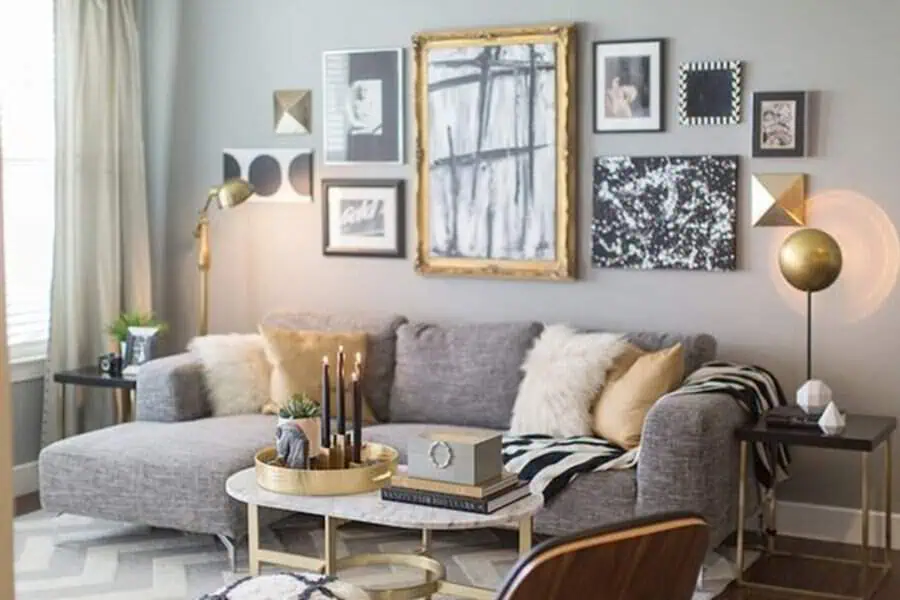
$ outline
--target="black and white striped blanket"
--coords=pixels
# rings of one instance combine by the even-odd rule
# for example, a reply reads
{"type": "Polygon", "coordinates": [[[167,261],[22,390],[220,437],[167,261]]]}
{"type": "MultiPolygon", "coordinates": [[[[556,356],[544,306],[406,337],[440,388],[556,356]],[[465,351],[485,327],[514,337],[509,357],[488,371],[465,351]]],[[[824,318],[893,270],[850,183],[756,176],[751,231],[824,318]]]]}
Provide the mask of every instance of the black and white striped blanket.
{"type": "MultiPolygon", "coordinates": [[[[588,437],[555,438],[545,435],[532,434],[518,436],[506,435],[503,440],[503,460],[507,470],[518,474],[520,479],[529,481],[532,493],[543,495],[545,502],[549,501],[581,473],[632,468],[637,465],[640,448],[626,450],[600,438],[588,437]]],[[[786,404],[785,396],[776,378],[768,371],[760,367],[718,361],[707,363],[687,377],[681,387],[669,393],[667,397],[702,394],[725,394],[731,396],[755,420],[769,408],[786,404]]],[[[773,468],[764,444],[756,444],[753,454],[756,478],[763,487],[770,488],[776,472],[779,480],[786,478],[790,457],[786,448],[782,446],[777,447],[777,465],[773,468]]]]}

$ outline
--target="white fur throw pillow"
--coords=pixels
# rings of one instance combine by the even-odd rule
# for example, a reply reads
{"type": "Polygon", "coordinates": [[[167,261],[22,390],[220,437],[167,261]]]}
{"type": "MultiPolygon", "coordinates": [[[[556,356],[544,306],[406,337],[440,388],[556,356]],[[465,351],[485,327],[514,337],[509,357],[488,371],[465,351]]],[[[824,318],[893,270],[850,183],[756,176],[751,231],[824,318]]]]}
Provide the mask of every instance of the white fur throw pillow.
{"type": "Polygon", "coordinates": [[[628,346],[622,335],[606,333],[579,333],[565,325],[551,325],[546,327],[527,355],[522,366],[524,374],[514,406],[510,429],[512,434],[545,434],[560,437],[593,435],[590,411],[594,399],[605,383],[607,372],[615,360],[628,346]]]}
{"type": "Polygon", "coordinates": [[[188,351],[195,355],[202,363],[213,416],[259,413],[270,399],[270,364],[266,357],[261,336],[257,334],[227,334],[223,335],[208,335],[192,339],[188,346],[188,351]]]}

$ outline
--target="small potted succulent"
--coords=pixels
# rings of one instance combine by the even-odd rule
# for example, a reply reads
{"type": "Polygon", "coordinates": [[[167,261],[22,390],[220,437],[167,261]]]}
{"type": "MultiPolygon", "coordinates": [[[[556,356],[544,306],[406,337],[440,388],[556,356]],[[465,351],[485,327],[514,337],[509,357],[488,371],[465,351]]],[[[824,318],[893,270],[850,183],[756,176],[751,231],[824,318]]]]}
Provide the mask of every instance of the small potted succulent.
{"type": "Polygon", "coordinates": [[[143,313],[136,311],[122,313],[115,321],[107,324],[106,331],[117,344],[116,351],[118,351],[122,357],[126,356],[126,346],[129,334],[129,327],[157,327],[160,334],[167,330],[167,324],[157,319],[153,313],[143,313]]]}
{"type": "Polygon", "coordinates": [[[308,394],[304,393],[293,394],[290,400],[279,408],[278,415],[278,425],[292,422],[297,424],[309,440],[311,455],[318,452],[320,447],[321,425],[320,419],[321,415],[321,408],[319,404],[311,400],[308,394]]]}

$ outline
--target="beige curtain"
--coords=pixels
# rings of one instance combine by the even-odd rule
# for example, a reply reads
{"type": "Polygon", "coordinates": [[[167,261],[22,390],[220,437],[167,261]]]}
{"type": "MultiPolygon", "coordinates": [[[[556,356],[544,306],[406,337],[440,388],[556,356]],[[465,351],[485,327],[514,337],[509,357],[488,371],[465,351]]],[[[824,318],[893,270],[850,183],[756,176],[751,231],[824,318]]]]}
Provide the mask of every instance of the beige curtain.
{"type": "MultiPolygon", "coordinates": [[[[12,460],[13,446],[12,436],[11,391],[9,381],[9,368],[7,352],[6,311],[0,309],[0,598],[14,598],[13,583],[13,538],[12,534],[13,502],[12,460]]],[[[2,160],[0,160],[0,300],[5,299],[4,246],[3,241],[2,160]]],[[[2,148],[0,148],[0,157],[2,157],[2,148]]]]}
{"type": "MultiPolygon", "coordinates": [[[[51,301],[51,319],[48,374],[56,370],[94,364],[98,355],[111,348],[103,327],[123,310],[151,310],[151,273],[142,117],[141,79],[136,0],[57,0],[56,28],[57,64],[57,160],[54,268],[51,301]]],[[[46,381],[42,439],[44,445],[60,438],[59,399],[54,384],[46,381]]],[[[112,421],[112,402],[90,402],[86,404],[87,429],[112,421]]],[[[66,423],[73,424],[72,403],[68,403],[66,423]]]]}

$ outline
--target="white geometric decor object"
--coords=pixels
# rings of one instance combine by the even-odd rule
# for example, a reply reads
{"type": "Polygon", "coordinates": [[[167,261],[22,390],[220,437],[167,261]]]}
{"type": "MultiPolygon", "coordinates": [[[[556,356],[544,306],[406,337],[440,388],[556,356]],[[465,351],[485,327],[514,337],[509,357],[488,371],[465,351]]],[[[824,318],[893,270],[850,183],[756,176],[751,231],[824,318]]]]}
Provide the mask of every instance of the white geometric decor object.
{"type": "Polygon", "coordinates": [[[819,414],[823,412],[825,408],[832,400],[832,390],[821,380],[812,379],[804,383],[798,390],[796,396],[797,405],[807,414],[819,414]]]}
{"type": "Polygon", "coordinates": [[[845,416],[840,412],[834,402],[829,402],[818,422],[820,429],[827,435],[836,435],[842,432],[845,426],[846,422],[845,416]]]}

